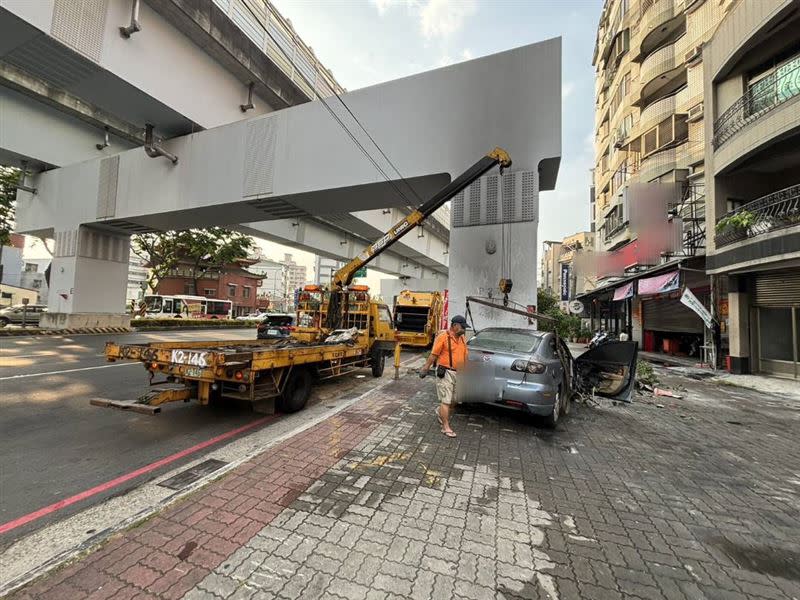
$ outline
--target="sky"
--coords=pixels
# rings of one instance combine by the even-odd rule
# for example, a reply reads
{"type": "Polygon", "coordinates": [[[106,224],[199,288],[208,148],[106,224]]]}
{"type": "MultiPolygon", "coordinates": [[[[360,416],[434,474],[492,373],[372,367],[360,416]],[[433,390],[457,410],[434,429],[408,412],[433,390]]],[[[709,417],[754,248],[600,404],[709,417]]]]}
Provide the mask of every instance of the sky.
{"type": "Polygon", "coordinates": [[[539,241],[558,239],[589,228],[590,170],[593,164],[594,70],[591,63],[602,0],[271,0],[280,12],[291,20],[295,29],[345,89],[352,90],[454,63],[491,54],[557,36],[562,36],[562,160],[555,191],[540,193],[539,241]]]}

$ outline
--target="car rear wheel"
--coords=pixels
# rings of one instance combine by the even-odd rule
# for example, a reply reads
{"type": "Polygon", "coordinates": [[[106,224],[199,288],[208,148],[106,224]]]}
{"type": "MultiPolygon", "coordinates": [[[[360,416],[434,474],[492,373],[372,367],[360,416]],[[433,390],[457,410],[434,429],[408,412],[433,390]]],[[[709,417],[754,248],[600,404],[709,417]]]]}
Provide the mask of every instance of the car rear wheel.
{"type": "Polygon", "coordinates": [[[298,369],[291,372],[285,388],[278,402],[278,407],[281,412],[290,413],[296,412],[304,408],[310,395],[312,383],[311,375],[307,369],[298,369]]]}
{"type": "Polygon", "coordinates": [[[563,388],[559,387],[556,394],[552,411],[545,419],[546,425],[550,428],[554,428],[558,423],[562,408],[562,389],[563,388]]]}
{"type": "Polygon", "coordinates": [[[10,320],[4,317],[5,318],[0,318],[0,327],[4,327],[8,325],[10,321],[10,320]]]}

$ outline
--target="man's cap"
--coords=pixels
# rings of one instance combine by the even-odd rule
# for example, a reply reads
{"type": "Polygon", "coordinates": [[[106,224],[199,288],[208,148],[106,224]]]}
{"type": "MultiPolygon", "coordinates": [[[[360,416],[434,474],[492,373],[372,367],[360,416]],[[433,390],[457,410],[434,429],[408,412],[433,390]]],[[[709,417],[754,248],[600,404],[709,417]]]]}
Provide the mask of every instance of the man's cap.
{"type": "Polygon", "coordinates": [[[464,316],[460,315],[454,315],[451,320],[451,324],[458,324],[466,328],[467,324],[467,322],[464,316]]]}

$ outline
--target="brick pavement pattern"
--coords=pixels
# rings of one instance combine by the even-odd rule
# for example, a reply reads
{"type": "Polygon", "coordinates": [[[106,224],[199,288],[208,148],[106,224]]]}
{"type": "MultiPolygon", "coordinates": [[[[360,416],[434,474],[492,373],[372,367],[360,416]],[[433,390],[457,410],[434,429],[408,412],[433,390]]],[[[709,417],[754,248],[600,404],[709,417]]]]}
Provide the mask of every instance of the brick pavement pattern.
{"type": "Polygon", "coordinates": [[[459,438],[442,437],[431,411],[436,397],[430,382],[406,378],[255,459],[173,509],[113,541],[98,552],[23,591],[19,597],[44,598],[321,598],[340,599],[437,598],[716,600],[800,598],[800,491],[797,407],[773,397],[698,383],[686,399],[660,408],[655,405],[580,407],[556,432],[545,430],[525,418],[483,407],[461,408],[453,423],[459,438]]]}

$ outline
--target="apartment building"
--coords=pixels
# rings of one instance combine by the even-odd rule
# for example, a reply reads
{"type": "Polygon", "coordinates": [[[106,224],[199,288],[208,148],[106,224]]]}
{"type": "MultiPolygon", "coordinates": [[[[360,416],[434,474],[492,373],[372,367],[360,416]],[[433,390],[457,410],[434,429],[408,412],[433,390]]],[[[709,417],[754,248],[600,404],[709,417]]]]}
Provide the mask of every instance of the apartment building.
{"type": "Polygon", "coordinates": [[[595,234],[591,232],[579,232],[564,238],[560,241],[544,241],[545,247],[541,262],[541,287],[556,296],[560,301],[565,302],[592,289],[594,282],[594,272],[589,268],[589,260],[580,260],[585,253],[593,250],[595,241],[595,234]]]}
{"type": "Polygon", "coordinates": [[[796,378],[800,376],[800,215],[800,3],[796,0],[738,1],[721,24],[713,38],[703,49],[705,105],[705,158],[707,245],[706,267],[718,289],[722,345],[733,373],[759,372],[796,378]]]}
{"type": "Polygon", "coordinates": [[[710,295],[708,279],[702,275],[705,246],[705,198],[704,47],[737,0],[606,0],[599,24],[594,59],[596,69],[595,194],[594,214],[595,248],[604,258],[598,262],[597,289],[586,297],[605,327],[627,332],[644,345],[643,349],[700,355],[700,349],[710,343],[701,317],[680,303],[678,290],[686,286],[707,305],[710,295]]]}

